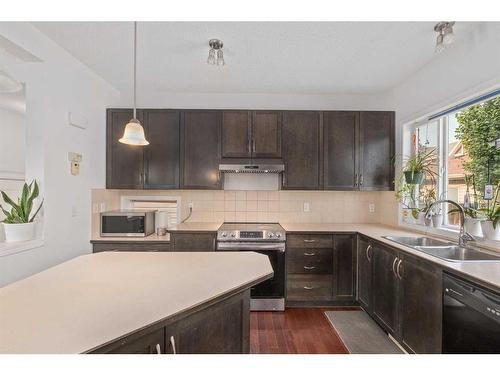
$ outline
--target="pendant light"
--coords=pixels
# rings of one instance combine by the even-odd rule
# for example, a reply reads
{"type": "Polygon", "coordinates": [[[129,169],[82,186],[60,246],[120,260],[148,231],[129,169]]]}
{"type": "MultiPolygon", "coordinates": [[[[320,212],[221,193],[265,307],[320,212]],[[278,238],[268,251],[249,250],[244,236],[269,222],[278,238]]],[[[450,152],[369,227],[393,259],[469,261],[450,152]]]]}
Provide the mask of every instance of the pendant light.
{"type": "Polygon", "coordinates": [[[133,68],[134,72],[133,77],[133,118],[126,124],[124,132],[123,137],[119,139],[119,142],[130,145],[141,146],[149,145],[149,142],[145,138],[144,130],[136,115],[136,71],[137,51],[136,53],[137,45],[137,22],[134,22],[134,59],[133,68]]]}

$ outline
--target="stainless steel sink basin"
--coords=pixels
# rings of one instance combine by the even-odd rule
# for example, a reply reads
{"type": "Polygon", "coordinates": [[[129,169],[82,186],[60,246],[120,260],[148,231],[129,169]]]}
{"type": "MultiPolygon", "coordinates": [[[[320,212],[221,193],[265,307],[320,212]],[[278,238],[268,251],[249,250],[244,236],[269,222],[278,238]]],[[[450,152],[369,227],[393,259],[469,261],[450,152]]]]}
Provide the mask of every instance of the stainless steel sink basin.
{"type": "Polygon", "coordinates": [[[436,257],[449,261],[459,262],[480,261],[500,261],[500,255],[492,254],[471,248],[461,247],[452,243],[434,239],[427,237],[403,237],[385,236],[384,238],[436,257]]]}

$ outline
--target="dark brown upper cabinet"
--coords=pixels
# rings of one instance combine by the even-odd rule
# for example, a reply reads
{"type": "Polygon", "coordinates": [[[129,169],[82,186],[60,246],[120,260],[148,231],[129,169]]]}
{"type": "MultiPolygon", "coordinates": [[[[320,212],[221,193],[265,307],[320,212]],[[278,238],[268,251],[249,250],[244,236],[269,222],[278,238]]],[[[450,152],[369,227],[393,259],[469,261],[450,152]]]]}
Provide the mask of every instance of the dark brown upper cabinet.
{"type": "Polygon", "coordinates": [[[221,112],[217,111],[203,110],[193,110],[191,111],[182,111],[181,116],[181,188],[190,189],[218,189],[222,188],[220,176],[219,167],[221,152],[221,112]]]}
{"type": "Polygon", "coordinates": [[[281,136],[282,112],[278,111],[224,111],[222,115],[222,157],[227,158],[281,158],[281,136]]]}
{"type": "Polygon", "coordinates": [[[144,110],[144,124],[146,136],[151,145],[144,147],[144,153],[145,157],[144,164],[144,187],[147,189],[171,189],[179,187],[180,151],[180,112],[172,110],[144,110]]]}
{"type": "Polygon", "coordinates": [[[321,188],[320,183],[320,158],[321,160],[320,142],[321,112],[297,111],[284,112],[283,118],[282,133],[282,147],[283,159],[285,166],[285,170],[282,176],[282,188],[293,190],[318,190],[321,188]]]}
{"type": "Polygon", "coordinates": [[[393,158],[394,154],[394,112],[380,112],[335,111],[331,112],[324,112],[324,139],[323,144],[324,166],[323,181],[325,190],[366,190],[370,191],[393,190],[394,170],[393,158]]]}
{"type": "Polygon", "coordinates": [[[222,157],[251,158],[252,154],[251,113],[250,111],[224,111],[222,114],[222,157]]]}
{"type": "Polygon", "coordinates": [[[259,158],[281,158],[281,136],[282,116],[282,112],[276,111],[254,111],[252,114],[252,157],[259,158]]]}
{"type": "Polygon", "coordinates": [[[126,109],[108,109],[107,114],[107,188],[126,189],[167,189],[179,187],[179,135],[180,117],[178,111],[160,110],[137,110],[137,116],[144,127],[146,138],[151,143],[147,146],[133,146],[120,143],[118,139],[122,137],[125,126],[132,117],[132,110],[126,109]]]}
{"type": "MultiPolygon", "coordinates": [[[[132,117],[134,113],[129,109],[107,109],[107,137],[106,160],[106,187],[117,189],[142,189],[144,181],[143,162],[144,158],[142,146],[135,146],[123,144],[118,141],[123,135],[125,127],[132,117]]],[[[138,120],[143,121],[143,113],[140,109],[137,113],[138,120]]]]}
{"type": "Polygon", "coordinates": [[[323,128],[324,133],[323,137],[324,171],[324,188],[328,190],[356,190],[358,187],[356,182],[358,165],[357,151],[357,147],[359,120],[359,112],[335,111],[333,112],[324,112],[323,117],[323,128]]]}
{"type": "Polygon", "coordinates": [[[395,119],[394,112],[371,112],[361,112],[359,119],[359,182],[360,190],[394,190],[394,123],[395,119]]]}

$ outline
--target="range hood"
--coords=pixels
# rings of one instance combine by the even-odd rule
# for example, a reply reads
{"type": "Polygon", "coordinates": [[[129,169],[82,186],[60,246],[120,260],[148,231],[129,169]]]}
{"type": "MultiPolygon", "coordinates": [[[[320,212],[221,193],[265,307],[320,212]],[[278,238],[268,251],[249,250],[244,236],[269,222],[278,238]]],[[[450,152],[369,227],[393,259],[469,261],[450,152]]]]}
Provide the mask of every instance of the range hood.
{"type": "Polygon", "coordinates": [[[278,174],[284,172],[284,164],[280,161],[276,161],[276,163],[264,163],[246,164],[242,163],[222,164],[219,165],[219,170],[224,173],[271,173],[278,174]]]}

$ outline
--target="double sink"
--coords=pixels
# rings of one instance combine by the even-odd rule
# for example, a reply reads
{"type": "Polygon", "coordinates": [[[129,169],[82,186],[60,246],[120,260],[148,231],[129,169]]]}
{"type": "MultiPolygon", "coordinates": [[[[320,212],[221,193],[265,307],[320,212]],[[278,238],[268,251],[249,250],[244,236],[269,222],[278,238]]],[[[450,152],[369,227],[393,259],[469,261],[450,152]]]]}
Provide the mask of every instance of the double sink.
{"type": "Polygon", "coordinates": [[[439,240],[427,237],[408,237],[388,236],[384,236],[386,239],[422,252],[442,259],[448,261],[458,262],[479,261],[485,262],[494,261],[500,261],[500,254],[496,255],[471,248],[461,247],[453,243],[439,240]]]}

